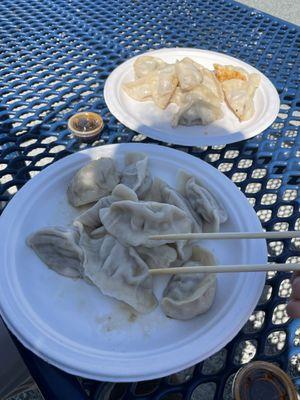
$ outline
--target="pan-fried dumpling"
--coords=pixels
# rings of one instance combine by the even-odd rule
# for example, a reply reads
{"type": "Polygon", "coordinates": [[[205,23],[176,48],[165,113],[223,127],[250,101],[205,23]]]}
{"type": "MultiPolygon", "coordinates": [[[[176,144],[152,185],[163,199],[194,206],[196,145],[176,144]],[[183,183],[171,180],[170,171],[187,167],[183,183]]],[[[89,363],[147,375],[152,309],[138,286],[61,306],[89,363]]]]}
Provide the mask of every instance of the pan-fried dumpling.
{"type": "Polygon", "coordinates": [[[254,107],[253,98],[256,90],[260,82],[260,76],[254,72],[250,74],[242,68],[229,65],[222,65],[214,64],[217,79],[222,83],[222,88],[225,95],[225,98],[228,105],[241,121],[249,120],[253,116],[255,111],[254,107]]]}
{"type": "Polygon", "coordinates": [[[149,248],[142,246],[137,247],[136,250],[139,255],[143,260],[147,264],[148,268],[168,267],[177,260],[177,251],[172,247],[168,245],[163,245],[153,248],[149,248]]]}
{"type": "Polygon", "coordinates": [[[192,91],[186,92],[182,91],[179,87],[177,87],[171,99],[170,98],[170,103],[174,103],[180,107],[184,105],[189,103],[191,94],[194,95],[201,100],[203,100],[211,104],[216,107],[220,107],[221,103],[221,102],[220,98],[215,95],[208,87],[202,84],[201,84],[196,87],[191,90],[192,91]]]}
{"type": "Polygon", "coordinates": [[[170,100],[170,103],[174,103],[178,106],[180,107],[181,106],[186,102],[186,93],[181,90],[180,87],[177,86],[170,100]]]}
{"type": "Polygon", "coordinates": [[[220,107],[217,107],[206,101],[198,97],[197,94],[191,93],[188,96],[188,102],[183,105],[173,117],[172,124],[175,127],[179,125],[184,125],[188,126],[197,125],[206,125],[211,123],[223,117],[222,111],[220,107]]]}
{"type": "Polygon", "coordinates": [[[181,89],[187,91],[192,89],[199,85],[202,82],[203,78],[202,74],[199,69],[198,70],[194,64],[190,62],[188,58],[184,59],[176,62],[175,67],[176,73],[179,81],[179,85],[181,89]]]}
{"type": "Polygon", "coordinates": [[[248,80],[248,74],[243,68],[237,67],[230,65],[224,65],[214,64],[215,74],[219,82],[221,82],[232,79],[238,79],[246,81],[248,80]]]}
{"type": "Polygon", "coordinates": [[[249,94],[250,96],[254,96],[255,92],[258,87],[260,83],[261,78],[260,78],[259,74],[253,73],[252,73],[248,75],[249,90],[248,88],[249,94]]]}
{"type": "Polygon", "coordinates": [[[148,168],[148,158],[145,154],[141,153],[127,153],[125,157],[125,166],[121,178],[121,183],[127,186],[136,192],[139,198],[149,189],[152,183],[152,178],[150,172],[148,168]]]}
{"type": "Polygon", "coordinates": [[[108,195],[120,181],[120,178],[115,166],[113,159],[104,157],[97,160],[94,160],[90,162],[78,171],[73,178],[67,190],[68,199],[71,205],[77,207],[98,201],[101,198],[108,195]]]}
{"type": "Polygon", "coordinates": [[[258,87],[260,82],[260,78],[259,74],[255,73],[250,73],[250,74],[242,68],[230,65],[224,65],[214,64],[215,72],[215,74],[217,78],[220,82],[223,82],[228,80],[237,79],[250,83],[252,87],[256,88],[258,87]]]}
{"type": "MultiPolygon", "coordinates": [[[[220,98],[213,93],[208,87],[202,84],[200,84],[200,85],[194,88],[190,93],[195,95],[200,99],[209,103],[216,107],[220,107],[221,103],[221,102],[220,98]]],[[[187,97],[188,99],[188,94],[187,97]]]]}
{"type": "Polygon", "coordinates": [[[178,83],[177,75],[176,74],[174,65],[168,65],[163,68],[153,73],[151,76],[152,98],[155,104],[162,109],[165,109],[169,103],[178,83]]]}
{"type": "Polygon", "coordinates": [[[226,101],[228,105],[234,113],[238,117],[240,121],[244,121],[249,120],[253,116],[255,111],[254,106],[253,98],[257,87],[259,83],[259,76],[256,74],[251,74],[249,77],[249,81],[245,81],[238,79],[233,79],[222,82],[222,87],[224,92],[226,101]]]}
{"type": "Polygon", "coordinates": [[[102,198],[95,204],[76,218],[75,221],[78,221],[84,226],[88,233],[90,233],[98,228],[102,227],[102,224],[99,217],[99,213],[100,209],[108,207],[115,201],[126,200],[138,201],[137,195],[133,190],[126,186],[122,184],[118,184],[113,190],[111,195],[102,198]]]}
{"type": "Polygon", "coordinates": [[[204,85],[213,92],[214,95],[222,101],[224,100],[224,97],[223,92],[221,86],[214,73],[211,71],[205,68],[204,67],[202,72],[203,74],[203,79],[202,84],[204,85]]]}
{"type": "Polygon", "coordinates": [[[80,233],[75,227],[70,229],[59,227],[55,227],[51,228],[42,229],[34,233],[27,238],[27,243],[34,251],[41,260],[51,269],[64,276],[75,278],[82,277],[83,273],[83,269],[82,265],[84,256],[82,250],[79,245],[80,233]]]}
{"type": "MultiPolygon", "coordinates": [[[[126,246],[137,246],[154,247],[173,242],[166,240],[151,240],[147,238],[151,235],[159,234],[182,233],[186,233],[191,232],[192,223],[185,213],[177,207],[170,205],[154,202],[153,201],[145,202],[120,201],[114,203],[108,208],[100,209],[100,218],[106,230],[126,246]]],[[[178,244],[180,252],[180,241],[178,244]]]]}
{"type": "Polygon", "coordinates": [[[96,240],[91,239],[83,233],[81,237],[80,244],[84,251],[85,256],[84,263],[84,271],[85,275],[94,285],[98,287],[103,294],[114,298],[127,304],[140,313],[150,313],[157,305],[157,301],[153,293],[152,283],[152,279],[148,272],[148,267],[133,248],[122,246],[114,237],[107,235],[100,239],[96,240]]]}
{"type": "Polygon", "coordinates": [[[194,211],[202,218],[203,222],[203,232],[218,232],[220,224],[225,222],[228,217],[226,212],[224,208],[218,203],[210,192],[205,188],[201,184],[194,176],[188,174],[183,171],[180,171],[177,182],[179,191],[189,202],[194,211]]]}
{"type": "Polygon", "coordinates": [[[152,100],[152,92],[151,81],[148,77],[144,77],[133,81],[123,83],[122,87],[125,92],[127,95],[135,100],[140,101],[147,101],[152,100]]]}
{"type": "Polygon", "coordinates": [[[181,61],[183,61],[183,62],[191,64],[202,74],[202,73],[205,68],[204,66],[198,63],[192,59],[188,57],[184,57],[181,61]]]}
{"type": "Polygon", "coordinates": [[[147,56],[139,56],[135,61],[133,65],[134,70],[136,78],[140,78],[144,77],[157,70],[163,68],[166,64],[163,60],[157,57],[147,56]]]}
{"type": "Polygon", "coordinates": [[[253,98],[256,90],[260,82],[260,76],[254,72],[250,74],[241,68],[230,66],[221,66],[215,65],[217,78],[222,82],[222,88],[225,95],[226,102],[231,109],[241,121],[249,120],[255,113],[253,98]]]}
{"type": "MultiPolygon", "coordinates": [[[[191,274],[181,274],[173,275],[166,287],[163,293],[163,298],[161,302],[162,309],[166,316],[174,319],[183,320],[188,320],[193,318],[208,311],[212,305],[215,297],[216,289],[216,275],[212,273],[193,273],[191,274]]],[[[193,249],[193,255],[191,261],[187,262],[184,266],[206,265],[216,265],[213,254],[199,246],[194,248],[193,249]]]]}

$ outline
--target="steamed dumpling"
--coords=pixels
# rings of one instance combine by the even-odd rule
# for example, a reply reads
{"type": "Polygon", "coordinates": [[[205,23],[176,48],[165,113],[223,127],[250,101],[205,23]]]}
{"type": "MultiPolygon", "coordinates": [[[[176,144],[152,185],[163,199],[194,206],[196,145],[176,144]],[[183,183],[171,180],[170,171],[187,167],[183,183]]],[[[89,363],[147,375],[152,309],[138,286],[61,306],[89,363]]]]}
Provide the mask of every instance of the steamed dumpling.
{"type": "Polygon", "coordinates": [[[84,262],[84,271],[85,275],[94,285],[98,287],[103,294],[112,297],[129,305],[138,312],[143,314],[151,312],[157,305],[157,301],[153,293],[152,279],[148,272],[148,267],[139,256],[135,249],[122,246],[114,237],[107,235],[100,239],[96,240],[91,239],[83,233],[81,237],[80,244],[84,250],[85,257],[84,262]]]}
{"type": "Polygon", "coordinates": [[[197,125],[206,125],[211,123],[223,117],[222,109],[218,106],[215,106],[208,102],[199,98],[196,93],[191,93],[188,95],[187,102],[183,106],[179,108],[178,112],[173,116],[172,125],[175,127],[179,125],[184,125],[188,126],[197,125]]]}
{"type": "Polygon", "coordinates": [[[114,161],[110,158],[103,158],[105,157],[90,162],[78,171],[73,178],[67,190],[68,199],[71,205],[76,207],[88,204],[97,201],[101,198],[108,195],[120,181],[119,175],[116,169],[114,161]]]}
{"type": "Polygon", "coordinates": [[[149,200],[167,204],[173,205],[184,211],[186,215],[190,220],[192,224],[192,228],[191,232],[202,232],[202,221],[198,214],[196,214],[185,197],[158,177],[155,177],[152,185],[149,191],[146,195],[145,200],[149,200]]]}
{"type": "Polygon", "coordinates": [[[133,81],[127,82],[122,85],[123,90],[124,90],[127,95],[135,100],[140,101],[147,101],[152,100],[152,93],[151,80],[146,77],[144,77],[133,81]]]}
{"type": "Polygon", "coordinates": [[[103,225],[89,232],[89,236],[94,239],[104,238],[103,237],[108,233],[103,225]]]}
{"type": "MultiPolygon", "coordinates": [[[[170,186],[164,181],[157,177],[153,178],[153,183],[151,187],[144,197],[144,200],[149,201],[155,201],[161,203],[174,205],[184,212],[191,223],[191,232],[197,233],[202,231],[203,222],[200,216],[195,212],[186,198],[176,190],[170,186]]],[[[176,248],[177,252],[177,258],[168,265],[166,267],[170,265],[175,266],[180,266],[191,257],[191,241],[176,241],[176,244],[171,244],[172,247],[176,248]]]]}
{"type": "Polygon", "coordinates": [[[149,248],[142,246],[137,247],[136,250],[139,255],[151,270],[153,268],[164,267],[168,267],[177,260],[177,251],[172,247],[168,245],[163,245],[153,248],[149,248]]]}
{"type": "MultiPolygon", "coordinates": [[[[166,287],[163,293],[161,304],[162,309],[166,316],[174,319],[183,320],[188,320],[193,318],[208,311],[212,305],[215,297],[217,281],[216,280],[216,275],[212,273],[193,273],[191,274],[181,274],[173,275],[166,287]]],[[[216,262],[213,256],[209,251],[198,246],[193,248],[193,252],[192,259],[183,266],[208,265],[216,265],[216,262]]]]}
{"type": "Polygon", "coordinates": [[[219,230],[220,224],[225,222],[228,217],[226,212],[224,208],[217,202],[212,194],[205,188],[201,184],[194,176],[188,174],[181,170],[178,176],[178,187],[179,191],[189,202],[194,211],[202,218],[203,222],[203,232],[218,232],[219,230]]]}
{"type": "Polygon", "coordinates": [[[145,77],[151,73],[165,66],[166,64],[163,60],[157,57],[149,56],[139,56],[135,61],[133,65],[134,70],[136,78],[141,78],[145,77]]]}
{"type": "Polygon", "coordinates": [[[165,109],[169,103],[178,83],[178,81],[174,65],[168,65],[154,73],[151,77],[152,97],[155,104],[161,109],[165,109]]]}
{"type": "Polygon", "coordinates": [[[141,153],[127,153],[125,157],[125,166],[122,173],[121,179],[121,183],[127,186],[133,190],[140,197],[149,189],[152,183],[152,178],[150,172],[148,168],[148,158],[145,154],[141,153]]]}
{"type": "Polygon", "coordinates": [[[201,71],[198,68],[197,70],[196,66],[187,58],[184,59],[176,62],[175,67],[176,72],[178,79],[180,88],[185,91],[191,90],[197,86],[202,82],[203,78],[201,71]]]}
{"type": "MultiPolygon", "coordinates": [[[[102,225],[99,216],[99,210],[102,208],[109,207],[113,202],[114,201],[112,195],[109,195],[104,197],[97,201],[93,206],[89,208],[81,214],[75,219],[75,221],[79,221],[84,226],[88,233],[96,229],[102,225]]],[[[119,185],[115,186],[118,187],[119,185]]]]}
{"type": "Polygon", "coordinates": [[[122,184],[118,184],[114,189],[111,195],[102,198],[95,204],[76,218],[75,221],[79,221],[84,227],[90,233],[103,225],[100,220],[99,213],[100,209],[108,207],[115,201],[126,200],[138,201],[136,193],[128,187],[122,184]]]}
{"type": "Polygon", "coordinates": [[[60,228],[49,228],[38,231],[28,238],[27,243],[36,253],[47,266],[62,275],[75,278],[83,277],[87,282],[92,283],[99,288],[102,293],[109,296],[126,303],[140,313],[147,313],[153,310],[157,305],[157,301],[152,290],[152,281],[151,277],[148,273],[148,267],[133,248],[123,246],[113,237],[106,235],[99,239],[91,239],[85,232],[81,224],[77,220],[72,228],[68,229],[60,228]]]}
{"type": "MultiPolygon", "coordinates": [[[[185,213],[177,207],[170,205],[154,202],[153,201],[145,202],[120,201],[114,203],[108,208],[100,209],[100,218],[106,230],[126,246],[135,246],[156,247],[173,241],[153,240],[148,239],[149,235],[175,233],[186,233],[191,232],[192,223],[185,213]]],[[[180,248],[180,241],[178,244],[180,248]]]]}
{"type": "Polygon", "coordinates": [[[54,227],[52,228],[48,228],[42,229],[30,235],[27,239],[27,245],[31,247],[40,259],[51,269],[62,275],[69,277],[76,278],[82,277],[83,273],[83,269],[82,265],[84,256],[82,250],[79,245],[80,233],[76,227],[70,229],[59,227],[54,227]]]}

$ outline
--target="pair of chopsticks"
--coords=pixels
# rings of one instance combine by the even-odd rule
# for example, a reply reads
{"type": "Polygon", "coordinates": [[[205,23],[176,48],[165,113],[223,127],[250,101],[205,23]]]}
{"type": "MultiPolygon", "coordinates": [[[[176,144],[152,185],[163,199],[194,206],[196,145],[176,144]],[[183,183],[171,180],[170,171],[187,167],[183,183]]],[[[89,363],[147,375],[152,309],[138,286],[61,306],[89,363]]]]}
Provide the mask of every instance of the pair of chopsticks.
{"type": "MultiPolygon", "coordinates": [[[[220,273],[240,272],[277,271],[300,271],[300,263],[277,264],[273,263],[269,263],[267,264],[257,264],[235,265],[198,266],[186,267],[156,268],[149,271],[151,275],[177,274],[188,273],[197,273],[201,272],[220,273]]],[[[300,232],[292,232],[288,231],[286,232],[231,232],[209,233],[192,233],[178,234],[158,235],[150,236],[149,239],[154,240],[172,240],[176,241],[179,240],[210,239],[224,240],[231,239],[275,239],[300,238],[300,232]]]]}

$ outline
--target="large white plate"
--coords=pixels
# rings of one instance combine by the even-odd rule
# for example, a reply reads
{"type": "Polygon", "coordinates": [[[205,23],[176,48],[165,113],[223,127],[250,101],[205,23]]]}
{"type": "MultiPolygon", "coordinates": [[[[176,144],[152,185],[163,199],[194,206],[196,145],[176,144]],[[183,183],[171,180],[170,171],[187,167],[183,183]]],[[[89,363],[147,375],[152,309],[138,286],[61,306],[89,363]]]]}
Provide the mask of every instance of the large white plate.
{"type": "MultiPolygon", "coordinates": [[[[66,188],[75,171],[91,159],[107,156],[113,156],[118,162],[122,162],[125,153],[131,151],[141,151],[149,154],[151,173],[160,176],[174,186],[176,173],[181,168],[199,177],[224,205],[229,214],[229,221],[221,227],[227,231],[261,231],[261,225],[248,201],[230,180],[211,166],[183,152],[156,145],[144,144],[120,144],[89,149],[69,156],[51,165],[27,183],[15,196],[8,205],[0,219],[0,311],[7,325],[25,346],[47,361],[70,373],[94,379],[112,381],[136,381],[164,376],[194,364],[216,352],[235,336],[246,321],[256,305],[264,285],[265,273],[243,273],[219,275],[216,299],[209,312],[190,321],[178,321],[165,318],[159,307],[149,315],[139,316],[135,321],[126,309],[114,300],[104,296],[94,287],[81,280],[73,280],[59,275],[46,267],[25,243],[25,239],[32,232],[45,226],[70,224],[77,212],[67,205],[66,188]]],[[[221,264],[265,263],[267,259],[266,244],[260,240],[233,240],[229,241],[207,241],[207,247],[214,251],[221,264]]],[[[162,278],[155,278],[155,292],[159,297],[166,282],[162,278]]]]}
{"type": "Polygon", "coordinates": [[[241,123],[224,103],[222,107],[224,114],[224,118],[206,126],[179,126],[174,129],[171,125],[172,116],[177,109],[176,104],[169,105],[166,110],[161,110],[152,102],[137,102],[124,93],[121,87],[123,83],[134,79],[133,64],[137,56],[130,59],[123,63],[114,70],[107,79],[104,89],[104,97],[110,111],[119,121],[132,130],[158,140],[170,143],[193,146],[221,145],[248,139],[262,132],[274,121],[278,114],[280,103],[276,89],[267,77],[250,65],[242,61],[224,54],[205,50],[186,48],[169,48],[148,52],[144,54],[160,57],[167,62],[172,63],[185,57],[189,57],[208,68],[213,69],[213,63],[226,64],[242,67],[248,72],[258,73],[261,77],[261,82],[254,99],[255,107],[255,114],[250,120],[241,123]]]}

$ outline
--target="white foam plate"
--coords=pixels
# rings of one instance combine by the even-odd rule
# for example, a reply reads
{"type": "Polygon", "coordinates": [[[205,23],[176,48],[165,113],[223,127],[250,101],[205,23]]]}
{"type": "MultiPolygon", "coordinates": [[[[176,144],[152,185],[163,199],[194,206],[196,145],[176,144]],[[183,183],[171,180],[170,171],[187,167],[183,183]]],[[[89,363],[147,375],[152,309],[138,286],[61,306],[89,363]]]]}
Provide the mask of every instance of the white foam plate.
{"type": "MultiPolygon", "coordinates": [[[[239,273],[219,274],[215,301],[209,312],[190,321],[179,321],[166,318],[159,307],[150,314],[134,318],[126,308],[113,299],[104,296],[94,287],[81,280],[73,280],[59,275],[46,267],[25,243],[26,237],[37,229],[48,226],[69,225],[78,213],[67,204],[66,188],[75,172],[90,160],[104,156],[114,157],[121,164],[126,152],[141,151],[149,155],[151,172],[175,186],[176,172],[182,168],[199,177],[215,195],[228,211],[229,219],[221,228],[225,231],[261,231],[261,225],[254,211],[244,196],[229,179],[208,164],[186,153],[161,146],[146,144],[117,144],[93,148],[71,155],[46,168],[24,186],[9,203],[0,219],[0,313],[10,329],[26,347],[45,360],[73,374],[97,380],[114,381],[139,381],[164,376],[188,367],[208,357],[220,349],[235,336],[247,320],[257,303],[265,282],[265,273],[239,273]]],[[[211,249],[222,264],[266,263],[268,257],[264,240],[230,240],[224,241],[207,241],[204,245],[211,249]]],[[[160,298],[166,280],[161,277],[154,281],[156,295],[160,298]]]]}
{"type": "Polygon", "coordinates": [[[104,89],[104,98],[111,113],[122,123],[129,128],[146,136],[169,143],[192,146],[222,145],[247,139],[259,134],[269,126],[276,118],[279,110],[280,100],[276,89],[268,78],[252,66],[242,61],[224,54],[205,50],[186,48],[166,48],[145,53],[145,54],[159,57],[170,64],[185,57],[189,57],[208,68],[213,69],[213,63],[228,64],[244,68],[249,73],[259,73],[261,81],[254,98],[255,110],[254,116],[249,120],[241,123],[228,107],[223,102],[222,109],[224,113],[224,118],[206,126],[179,126],[174,129],[171,125],[172,116],[177,110],[177,106],[173,103],[164,110],[160,110],[152,101],[140,102],[131,99],[122,89],[122,83],[134,80],[133,62],[141,55],[131,58],[116,68],[107,78],[104,89]]]}

